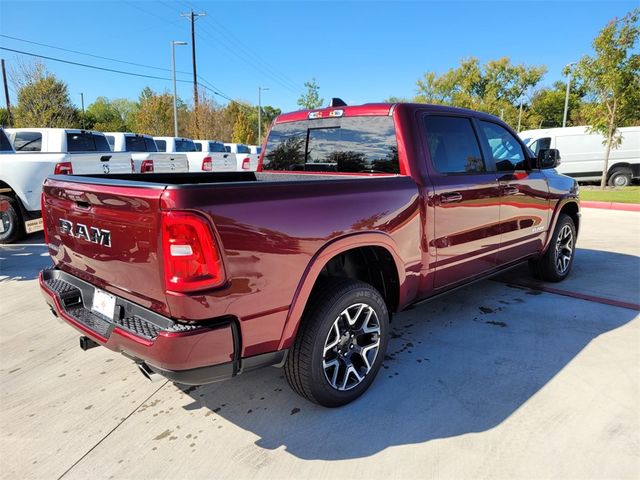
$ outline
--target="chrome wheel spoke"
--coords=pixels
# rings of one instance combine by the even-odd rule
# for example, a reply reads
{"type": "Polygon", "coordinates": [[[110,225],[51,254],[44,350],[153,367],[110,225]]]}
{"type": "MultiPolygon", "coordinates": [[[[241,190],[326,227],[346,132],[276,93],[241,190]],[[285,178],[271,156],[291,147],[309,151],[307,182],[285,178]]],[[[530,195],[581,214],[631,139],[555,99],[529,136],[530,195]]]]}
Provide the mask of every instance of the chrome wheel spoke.
{"type": "Polygon", "coordinates": [[[558,273],[562,274],[566,272],[569,267],[573,253],[574,242],[573,231],[569,225],[565,225],[561,230],[557,236],[555,249],[556,259],[555,263],[558,273]]]}

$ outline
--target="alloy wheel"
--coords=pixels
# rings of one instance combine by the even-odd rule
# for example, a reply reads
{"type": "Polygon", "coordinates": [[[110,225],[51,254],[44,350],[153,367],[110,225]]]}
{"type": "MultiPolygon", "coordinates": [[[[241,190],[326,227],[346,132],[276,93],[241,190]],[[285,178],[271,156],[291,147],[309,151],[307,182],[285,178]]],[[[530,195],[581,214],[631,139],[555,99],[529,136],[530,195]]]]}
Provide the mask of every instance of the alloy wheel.
{"type": "Polygon", "coordinates": [[[374,308],[361,302],[350,306],[343,310],[333,323],[325,340],[323,355],[323,367],[326,380],[335,390],[344,391],[352,389],[361,383],[370,371],[376,359],[380,345],[380,323],[374,308]]]}
{"type": "Polygon", "coordinates": [[[557,236],[556,245],[556,268],[559,274],[563,274],[568,270],[573,253],[574,241],[573,231],[570,225],[564,225],[557,236]]]}

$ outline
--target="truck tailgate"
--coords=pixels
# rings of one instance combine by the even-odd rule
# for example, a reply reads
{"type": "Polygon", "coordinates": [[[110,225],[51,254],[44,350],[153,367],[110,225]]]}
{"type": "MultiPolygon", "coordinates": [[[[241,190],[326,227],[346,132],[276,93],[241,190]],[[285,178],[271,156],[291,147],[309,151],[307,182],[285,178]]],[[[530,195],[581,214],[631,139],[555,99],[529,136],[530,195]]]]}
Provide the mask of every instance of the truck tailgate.
{"type": "Polygon", "coordinates": [[[117,185],[93,184],[88,180],[71,176],[69,180],[48,179],[43,186],[43,216],[48,237],[49,251],[57,267],[94,285],[164,315],[170,315],[166,301],[161,259],[159,258],[161,235],[160,218],[161,214],[160,199],[165,185],[153,184],[128,186],[122,181],[117,185]]]}
{"type": "Polygon", "coordinates": [[[67,154],[68,161],[71,162],[74,174],[114,174],[131,173],[131,155],[127,153],[113,152],[101,152],[79,153],[74,152],[67,154]]]}

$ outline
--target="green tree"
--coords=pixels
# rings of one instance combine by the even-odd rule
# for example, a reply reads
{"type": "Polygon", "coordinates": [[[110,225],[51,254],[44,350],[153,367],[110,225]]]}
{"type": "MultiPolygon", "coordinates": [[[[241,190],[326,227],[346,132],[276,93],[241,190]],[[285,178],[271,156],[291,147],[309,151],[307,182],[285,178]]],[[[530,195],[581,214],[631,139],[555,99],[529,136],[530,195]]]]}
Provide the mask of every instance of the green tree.
{"type": "MultiPolygon", "coordinates": [[[[138,103],[139,107],[132,113],[132,130],[137,133],[144,133],[156,136],[174,136],[173,106],[173,97],[170,93],[166,92],[160,94],[155,92],[147,86],[140,94],[138,103]]],[[[187,135],[189,120],[189,112],[187,106],[178,98],[178,113],[179,135],[187,135]]]]}
{"type": "Polygon", "coordinates": [[[506,57],[489,61],[482,66],[478,59],[472,57],[461,61],[460,66],[451,69],[441,75],[429,71],[417,82],[418,94],[414,100],[421,103],[431,103],[449,105],[483,111],[500,116],[508,122],[514,124],[518,121],[519,105],[523,101],[525,93],[533,88],[539,83],[546,71],[546,66],[537,66],[515,65],[506,57]]]}
{"type": "Polygon", "coordinates": [[[0,126],[5,127],[9,127],[10,124],[8,110],[5,108],[0,108],[0,126]]]}
{"type": "Polygon", "coordinates": [[[306,109],[315,109],[320,107],[323,103],[324,99],[320,98],[319,93],[319,87],[316,82],[315,77],[309,82],[305,82],[304,86],[305,86],[307,90],[306,93],[302,94],[297,101],[297,103],[301,108],[306,109]]]}
{"type": "Polygon", "coordinates": [[[255,138],[254,127],[250,121],[248,112],[245,108],[240,108],[233,124],[232,141],[235,143],[251,144],[255,138]]]}
{"type": "Polygon", "coordinates": [[[92,123],[91,128],[96,130],[105,132],[114,131],[126,131],[128,126],[114,105],[106,97],[100,96],[86,109],[86,116],[92,123]]]}
{"type": "Polygon", "coordinates": [[[620,144],[621,138],[617,129],[639,119],[640,107],[640,55],[634,51],[640,32],[639,18],[640,9],[635,9],[620,19],[614,19],[603,28],[593,42],[594,56],[585,55],[577,64],[575,75],[584,82],[586,89],[592,100],[584,112],[592,131],[600,133],[605,137],[606,151],[604,168],[601,183],[601,189],[606,185],[610,151],[620,144]]]}
{"type": "Polygon", "coordinates": [[[18,90],[17,94],[18,102],[13,114],[15,127],[74,127],[78,126],[79,115],[77,110],[71,102],[66,84],[47,71],[43,64],[37,63],[31,66],[21,66],[20,70],[13,73],[12,79],[18,90]]]}
{"type": "MultiPolygon", "coordinates": [[[[561,127],[563,119],[565,98],[566,94],[566,84],[562,82],[555,82],[551,88],[544,88],[540,89],[533,94],[527,109],[528,113],[527,122],[530,127],[535,128],[550,127],[548,128],[561,127]]],[[[569,97],[569,103],[567,123],[568,126],[579,125],[581,108],[583,104],[584,90],[581,86],[576,84],[576,82],[572,82],[569,97]]]]}

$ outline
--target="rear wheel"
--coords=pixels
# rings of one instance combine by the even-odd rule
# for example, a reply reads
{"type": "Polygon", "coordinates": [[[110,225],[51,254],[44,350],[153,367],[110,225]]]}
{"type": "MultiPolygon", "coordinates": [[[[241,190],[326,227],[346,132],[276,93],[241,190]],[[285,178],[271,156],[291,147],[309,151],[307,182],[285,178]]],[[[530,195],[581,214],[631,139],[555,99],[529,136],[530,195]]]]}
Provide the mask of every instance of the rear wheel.
{"type": "Polygon", "coordinates": [[[568,276],[573,263],[575,252],[576,231],[574,223],[571,217],[565,214],[560,214],[553,235],[551,242],[546,252],[541,258],[530,260],[529,265],[533,276],[541,280],[556,282],[561,281],[568,276]]]}
{"type": "Polygon", "coordinates": [[[335,407],[347,404],[362,395],[372,383],[382,363],[389,336],[389,314],[384,300],[378,291],[367,283],[346,279],[328,279],[318,288],[305,312],[296,340],[285,365],[285,373],[290,386],[300,395],[315,403],[328,407],[335,407]]]}
{"type": "Polygon", "coordinates": [[[609,186],[622,187],[631,185],[633,177],[633,174],[630,168],[624,167],[618,167],[613,169],[609,176],[608,183],[609,186]]]}
{"type": "Polygon", "coordinates": [[[23,238],[25,234],[19,206],[15,198],[2,195],[0,195],[0,244],[5,244],[14,242],[23,238]]]}

